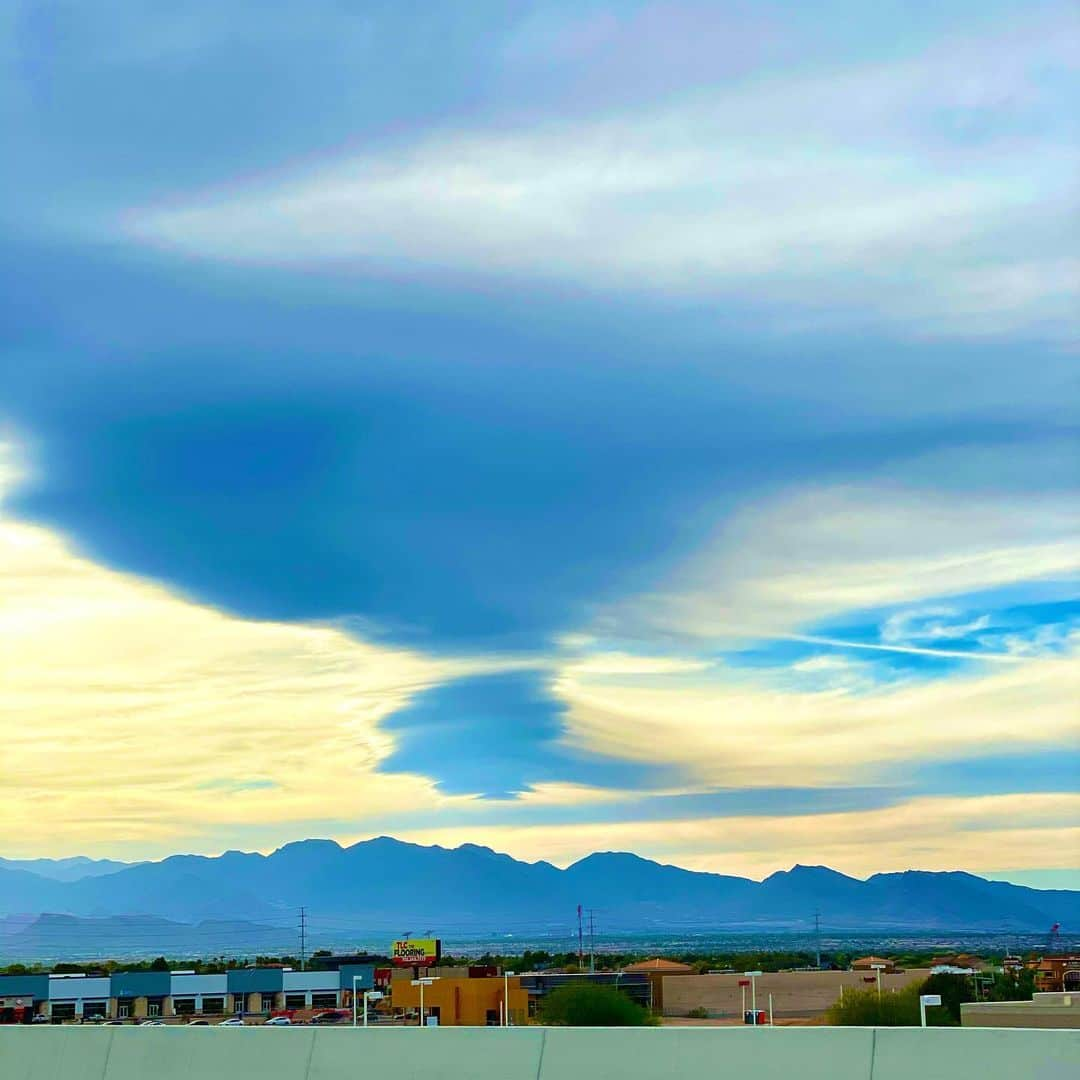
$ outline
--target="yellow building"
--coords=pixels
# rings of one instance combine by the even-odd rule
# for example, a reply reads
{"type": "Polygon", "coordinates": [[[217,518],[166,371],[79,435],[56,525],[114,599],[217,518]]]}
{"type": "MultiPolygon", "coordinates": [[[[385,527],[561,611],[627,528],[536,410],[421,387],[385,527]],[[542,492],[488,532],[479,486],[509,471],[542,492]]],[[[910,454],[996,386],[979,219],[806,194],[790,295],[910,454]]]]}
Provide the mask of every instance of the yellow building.
{"type": "MultiPolygon", "coordinates": [[[[504,977],[468,978],[463,972],[462,977],[440,977],[423,987],[423,1004],[425,1017],[436,1017],[440,1026],[498,1026],[501,1021],[505,991],[509,990],[509,1013],[511,1025],[527,1024],[528,1008],[528,995],[517,976],[504,977]]],[[[419,1024],[420,990],[410,979],[398,978],[391,982],[390,1006],[394,1012],[406,1012],[419,1024]]]]}

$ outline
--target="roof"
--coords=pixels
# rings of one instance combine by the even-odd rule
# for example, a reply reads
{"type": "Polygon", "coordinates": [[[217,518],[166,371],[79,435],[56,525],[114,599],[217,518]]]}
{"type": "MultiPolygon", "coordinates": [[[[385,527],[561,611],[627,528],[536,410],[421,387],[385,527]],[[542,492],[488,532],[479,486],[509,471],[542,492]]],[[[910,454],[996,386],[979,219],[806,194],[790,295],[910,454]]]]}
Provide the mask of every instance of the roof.
{"type": "Polygon", "coordinates": [[[659,972],[671,974],[693,973],[695,969],[689,965],[657,957],[623,967],[623,972],[659,972]]]}
{"type": "Polygon", "coordinates": [[[869,956],[852,960],[852,967],[859,965],[868,966],[872,964],[878,964],[891,965],[895,962],[891,959],[875,956],[869,956]]]}

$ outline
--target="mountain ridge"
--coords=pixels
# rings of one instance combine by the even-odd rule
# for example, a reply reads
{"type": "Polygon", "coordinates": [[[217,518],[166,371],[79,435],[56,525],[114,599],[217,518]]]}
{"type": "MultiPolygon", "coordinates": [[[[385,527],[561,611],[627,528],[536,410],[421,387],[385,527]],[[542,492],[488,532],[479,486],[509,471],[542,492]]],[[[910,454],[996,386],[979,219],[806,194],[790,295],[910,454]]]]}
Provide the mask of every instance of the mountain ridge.
{"type": "Polygon", "coordinates": [[[382,836],[344,846],[333,840],[313,839],[286,843],[269,854],[231,850],[216,856],[181,854],[63,882],[6,864],[0,864],[0,915],[55,913],[91,918],[138,915],[191,923],[229,913],[246,920],[283,919],[304,904],[330,918],[364,919],[372,924],[475,928],[563,925],[579,903],[602,911],[609,929],[744,925],[803,928],[818,909],[830,925],[869,927],[1044,930],[1053,923],[1080,926],[1080,891],[1036,889],[984,879],[965,871],[877,873],[862,880],[821,865],[796,864],[757,880],[666,865],[626,851],[593,852],[562,869],[546,861],[525,862],[481,845],[427,846],[382,836]]]}

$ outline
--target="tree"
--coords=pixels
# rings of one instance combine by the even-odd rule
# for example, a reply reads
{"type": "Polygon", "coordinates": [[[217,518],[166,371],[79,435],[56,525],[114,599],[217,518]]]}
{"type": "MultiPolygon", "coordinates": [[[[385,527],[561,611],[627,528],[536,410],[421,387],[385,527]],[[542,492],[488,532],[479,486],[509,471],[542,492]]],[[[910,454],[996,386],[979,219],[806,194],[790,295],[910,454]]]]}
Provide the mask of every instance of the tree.
{"type": "Polygon", "coordinates": [[[648,1026],[657,1022],[646,1010],[629,999],[626,995],[611,987],[579,983],[573,983],[555,990],[543,999],[541,1014],[544,1023],[561,1026],[648,1026]]]}
{"type": "Polygon", "coordinates": [[[158,956],[150,965],[149,970],[156,972],[162,972],[171,970],[168,960],[164,957],[158,956]]]}
{"type": "MultiPolygon", "coordinates": [[[[920,987],[919,994],[936,994],[941,996],[942,1002],[941,1010],[945,1010],[952,1023],[959,1024],[961,1019],[961,1003],[973,1002],[976,998],[973,980],[969,976],[949,973],[937,973],[930,976],[920,987]]],[[[928,1023],[936,1022],[942,1025],[942,1017],[929,1011],[927,1015],[928,1023]]]]}

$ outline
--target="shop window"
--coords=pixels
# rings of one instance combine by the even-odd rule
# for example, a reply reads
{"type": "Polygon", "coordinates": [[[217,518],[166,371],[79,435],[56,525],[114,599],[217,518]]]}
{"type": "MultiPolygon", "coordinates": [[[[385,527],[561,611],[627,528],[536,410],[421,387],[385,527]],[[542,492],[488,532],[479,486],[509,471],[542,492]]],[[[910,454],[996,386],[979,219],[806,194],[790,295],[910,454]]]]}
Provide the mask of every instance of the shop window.
{"type": "Polygon", "coordinates": [[[194,998],[176,998],[174,1001],[174,1009],[176,1014],[182,1016],[193,1015],[196,1011],[194,998]]]}
{"type": "Polygon", "coordinates": [[[162,1011],[162,1003],[161,999],[148,999],[147,1006],[147,1018],[160,1018],[162,1011]]]}
{"type": "Polygon", "coordinates": [[[322,1009],[335,1008],[337,1005],[337,995],[334,993],[312,993],[312,1009],[322,1009]]]}
{"type": "Polygon", "coordinates": [[[285,1009],[289,1011],[304,1009],[306,1005],[306,997],[302,992],[297,994],[285,994],[285,1009]]]}
{"type": "Polygon", "coordinates": [[[67,1020],[75,1017],[75,1002],[52,1002],[50,1009],[50,1014],[53,1019],[67,1020]]]}
{"type": "Polygon", "coordinates": [[[107,1012],[107,1003],[103,1001],[86,1001],[83,1005],[83,1016],[85,1020],[105,1019],[107,1012]]]}
{"type": "Polygon", "coordinates": [[[222,997],[203,997],[203,1012],[209,1014],[222,1014],[225,1010],[225,999],[222,997]]]}
{"type": "Polygon", "coordinates": [[[130,1018],[132,1014],[133,1004],[132,999],[118,999],[117,1014],[117,1018],[124,1019],[130,1018]]]}

